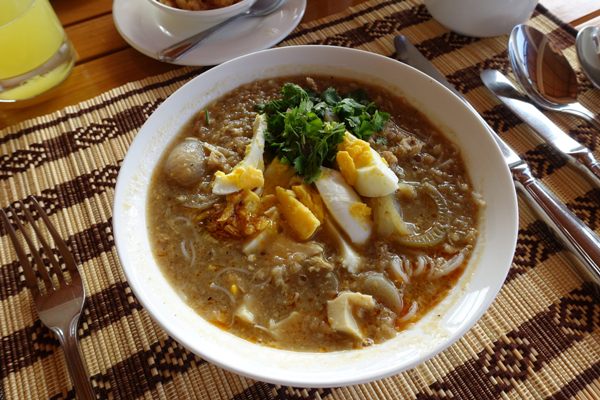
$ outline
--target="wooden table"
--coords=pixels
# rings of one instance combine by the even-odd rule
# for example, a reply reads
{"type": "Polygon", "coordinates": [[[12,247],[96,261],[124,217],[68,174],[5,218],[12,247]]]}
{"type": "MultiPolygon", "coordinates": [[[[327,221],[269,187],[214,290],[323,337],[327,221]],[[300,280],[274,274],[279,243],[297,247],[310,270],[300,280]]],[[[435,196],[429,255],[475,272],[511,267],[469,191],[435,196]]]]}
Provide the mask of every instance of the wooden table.
{"type": "MultiPolygon", "coordinates": [[[[46,114],[71,104],[75,104],[126,83],[170,70],[178,67],[146,57],[129,46],[116,31],[111,14],[112,0],[87,0],[83,1],[61,0],[52,0],[51,2],[75,47],[79,56],[78,62],[69,78],[55,91],[50,99],[42,103],[19,108],[0,106],[0,129],[26,119],[46,114]]],[[[591,24],[600,27],[600,0],[541,0],[542,4],[560,18],[578,28],[591,24]]],[[[308,0],[308,5],[302,22],[314,20],[340,11],[347,7],[360,3],[366,0],[308,0]]]]}

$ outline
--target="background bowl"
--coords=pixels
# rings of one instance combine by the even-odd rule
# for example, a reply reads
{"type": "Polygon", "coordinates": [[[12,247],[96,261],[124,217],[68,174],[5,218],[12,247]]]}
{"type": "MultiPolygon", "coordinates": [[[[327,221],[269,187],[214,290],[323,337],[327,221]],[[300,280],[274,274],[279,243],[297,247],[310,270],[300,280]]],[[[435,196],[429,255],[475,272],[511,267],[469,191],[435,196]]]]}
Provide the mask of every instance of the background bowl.
{"type": "Polygon", "coordinates": [[[273,383],[309,387],[329,387],[361,383],[391,375],[415,366],[439,352],[461,337],[480,317],[492,302],[503,283],[511,263],[517,236],[517,212],[516,197],[511,176],[495,143],[484,127],[479,116],[470,112],[454,94],[419,71],[391,59],[371,53],[338,47],[316,46],[296,46],[262,51],[229,61],[198,76],[171,95],[149,118],[135,138],[122,165],[116,187],[113,222],[117,250],[128,281],[138,299],[158,323],[173,337],[188,349],[215,364],[248,377],[273,383]],[[305,353],[273,349],[252,343],[226,332],[207,322],[192,310],[176,293],[163,276],[152,255],[146,225],[146,205],[151,175],[164,149],[190,118],[207,104],[242,84],[263,78],[284,76],[294,74],[324,74],[353,78],[382,86],[405,97],[444,131],[460,148],[474,187],[488,203],[481,213],[480,236],[467,269],[446,298],[418,322],[389,341],[359,350],[324,353],[305,353]]]}
{"type": "Polygon", "coordinates": [[[246,11],[253,5],[256,0],[242,0],[230,6],[214,9],[202,11],[193,11],[175,8],[164,4],[157,0],[148,0],[153,6],[154,14],[158,24],[164,32],[178,38],[184,38],[207,29],[227,19],[246,11]]]}

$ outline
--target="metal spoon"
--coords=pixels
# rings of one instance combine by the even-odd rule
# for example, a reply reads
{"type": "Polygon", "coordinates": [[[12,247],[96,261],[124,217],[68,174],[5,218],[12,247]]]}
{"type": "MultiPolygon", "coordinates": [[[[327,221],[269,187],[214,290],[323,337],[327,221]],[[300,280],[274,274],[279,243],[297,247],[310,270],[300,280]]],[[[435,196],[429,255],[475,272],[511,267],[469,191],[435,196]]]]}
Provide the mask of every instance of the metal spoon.
{"type": "Polygon", "coordinates": [[[578,87],[575,72],[561,52],[552,45],[544,34],[533,28],[523,24],[515,26],[511,33],[508,46],[509,57],[516,77],[530,99],[537,105],[542,108],[554,111],[569,113],[585,120],[600,130],[600,122],[592,111],[580,104],[577,100],[578,87]]]}
{"type": "Polygon", "coordinates": [[[274,12],[280,8],[284,4],[286,0],[257,0],[247,11],[243,12],[207,29],[166,48],[157,53],[159,61],[174,62],[184,54],[195,47],[213,33],[232,21],[242,17],[260,17],[265,16],[274,12]]]}
{"type": "Polygon", "coordinates": [[[599,27],[589,26],[580,31],[577,36],[576,43],[576,48],[579,61],[583,71],[587,77],[595,87],[600,89],[600,31],[599,27]]]}

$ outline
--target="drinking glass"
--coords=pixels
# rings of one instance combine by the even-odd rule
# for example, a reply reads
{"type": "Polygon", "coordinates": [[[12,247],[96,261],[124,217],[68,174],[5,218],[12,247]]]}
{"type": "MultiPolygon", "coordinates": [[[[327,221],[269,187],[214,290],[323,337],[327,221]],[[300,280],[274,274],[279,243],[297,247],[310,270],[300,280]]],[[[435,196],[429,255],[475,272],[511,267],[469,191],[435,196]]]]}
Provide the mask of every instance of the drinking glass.
{"type": "Polygon", "coordinates": [[[76,56],[74,50],[48,0],[0,0],[0,102],[16,102],[33,98],[61,83],[69,74],[74,64],[76,56]]]}

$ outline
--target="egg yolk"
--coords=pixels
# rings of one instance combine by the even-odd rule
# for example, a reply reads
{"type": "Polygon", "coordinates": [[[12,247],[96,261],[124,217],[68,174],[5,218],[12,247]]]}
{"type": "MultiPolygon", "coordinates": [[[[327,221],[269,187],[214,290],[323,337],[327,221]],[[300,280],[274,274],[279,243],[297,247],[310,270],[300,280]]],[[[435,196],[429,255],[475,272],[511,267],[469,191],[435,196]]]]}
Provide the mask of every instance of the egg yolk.
{"type": "Polygon", "coordinates": [[[319,226],[320,222],[310,210],[296,198],[293,191],[284,189],[280,187],[276,187],[276,195],[278,202],[278,208],[292,230],[299,240],[306,240],[310,238],[319,226]]]}
{"type": "Polygon", "coordinates": [[[354,202],[350,207],[350,214],[355,218],[363,223],[369,223],[372,211],[371,208],[364,203],[360,202],[354,202]]]}
{"type": "Polygon", "coordinates": [[[263,172],[259,169],[249,166],[236,166],[228,175],[221,171],[217,171],[214,177],[224,184],[231,184],[241,190],[246,189],[252,189],[264,186],[264,181],[263,172]]]}
{"type": "Polygon", "coordinates": [[[292,189],[294,193],[300,202],[306,206],[317,218],[321,222],[323,222],[325,217],[324,206],[321,198],[317,191],[308,185],[304,183],[302,184],[293,186],[292,189]]]}

